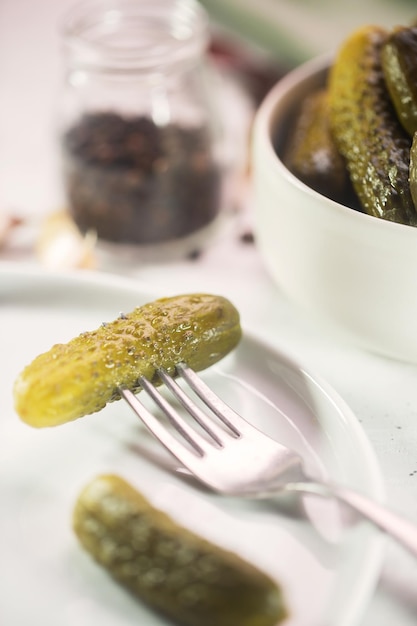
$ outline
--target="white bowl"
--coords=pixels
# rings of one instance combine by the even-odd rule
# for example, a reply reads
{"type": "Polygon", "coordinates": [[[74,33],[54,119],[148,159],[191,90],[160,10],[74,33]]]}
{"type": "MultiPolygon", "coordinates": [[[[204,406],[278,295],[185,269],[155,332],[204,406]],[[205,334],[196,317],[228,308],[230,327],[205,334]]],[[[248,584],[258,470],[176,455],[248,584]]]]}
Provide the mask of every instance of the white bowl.
{"type": "Polygon", "coordinates": [[[366,349],[405,361],[417,363],[417,228],[393,223],[361,213],[322,196],[298,180],[284,165],[277,155],[275,147],[289,127],[291,117],[303,97],[312,90],[325,82],[330,60],[326,57],[311,61],[296,69],[279,82],[269,93],[257,112],[253,132],[252,159],[255,201],[255,234],[258,247],[268,270],[280,288],[293,300],[323,320],[336,325],[352,340],[366,349]]]}

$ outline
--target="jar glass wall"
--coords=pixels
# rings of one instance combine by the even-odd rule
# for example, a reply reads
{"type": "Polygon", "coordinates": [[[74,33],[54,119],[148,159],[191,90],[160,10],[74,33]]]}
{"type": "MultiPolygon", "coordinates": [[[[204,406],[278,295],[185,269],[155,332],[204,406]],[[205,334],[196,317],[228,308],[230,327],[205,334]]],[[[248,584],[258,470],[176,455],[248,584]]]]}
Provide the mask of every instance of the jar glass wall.
{"type": "Polygon", "coordinates": [[[221,135],[206,65],[206,51],[209,37],[207,17],[200,5],[192,0],[88,0],[69,12],[64,25],[65,85],[61,107],[61,137],[64,187],[69,210],[82,231],[94,230],[103,241],[134,244],[151,244],[179,239],[204,228],[217,217],[222,203],[222,181],[221,135]]]}

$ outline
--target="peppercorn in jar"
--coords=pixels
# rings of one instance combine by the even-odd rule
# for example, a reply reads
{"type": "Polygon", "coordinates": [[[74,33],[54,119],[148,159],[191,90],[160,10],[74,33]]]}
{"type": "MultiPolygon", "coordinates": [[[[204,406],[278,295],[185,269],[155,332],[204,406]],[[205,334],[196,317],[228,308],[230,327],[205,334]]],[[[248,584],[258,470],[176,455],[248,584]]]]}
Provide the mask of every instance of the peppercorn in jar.
{"type": "Polygon", "coordinates": [[[102,241],[133,244],[151,244],[181,239],[204,228],[216,219],[221,207],[223,178],[221,158],[221,140],[206,67],[206,50],[209,38],[207,17],[200,5],[190,0],[120,0],[113,6],[98,0],[89,0],[68,13],[63,29],[66,66],[66,82],[63,96],[61,138],[64,188],[69,210],[82,232],[93,230],[102,241]]]}

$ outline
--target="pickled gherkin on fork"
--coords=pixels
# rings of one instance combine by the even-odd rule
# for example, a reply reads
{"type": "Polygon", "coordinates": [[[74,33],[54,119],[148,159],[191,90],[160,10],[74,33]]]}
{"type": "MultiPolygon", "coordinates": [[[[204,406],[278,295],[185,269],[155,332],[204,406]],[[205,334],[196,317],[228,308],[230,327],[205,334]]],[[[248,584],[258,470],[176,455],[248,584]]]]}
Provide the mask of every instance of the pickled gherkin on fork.
{"type": "Polygon", "coordinates": [[[382,50],[389,34],[378,26],[367,26],[359,29],[346,39],[341,47],[330,72],[328,84],[331,129],[339,150],[345,159],[351,180],[364,211],[370,215],[408,225],[417,225],[417,212],[411,196],[409,182],[409,166],[411,138],[399,122],[385,82],[381,58],[382,50]]]}
{"type": "Polygon", "coordinates": [[[174,374],[177,363],[186,362],[195,370],[205,369],[222,358],[237,345],[241,337],[239,313],[230,301],[223,297],[209,294],[186,294],[157,300],[139,307],[111,322],[102,324],[98,329],[82,333],[65,344],[56,344],[51,349],[35,358],[18,376],[14,385],[15,410],[24,422],[36,427],[54,426],[101,410],[107,403],[120,399],[119,388],[124,387],[138,391],[137,377],[143,376],[158,383],[157,368],[163,368],[174,374]]]}
{"type": "Polygon", "coordinates": [[[178,624],[185,626],[275,626],[287,616],[281,589],[270,577],[236,555],[220,548],[175,523],[168,515],[156,509],[127,481],[116,475],[103,475],[93,479],[83,490],[76,501],[73,517],[74,530],[83,548],[118,581],[151,607],[164,614],[178,624]]]}

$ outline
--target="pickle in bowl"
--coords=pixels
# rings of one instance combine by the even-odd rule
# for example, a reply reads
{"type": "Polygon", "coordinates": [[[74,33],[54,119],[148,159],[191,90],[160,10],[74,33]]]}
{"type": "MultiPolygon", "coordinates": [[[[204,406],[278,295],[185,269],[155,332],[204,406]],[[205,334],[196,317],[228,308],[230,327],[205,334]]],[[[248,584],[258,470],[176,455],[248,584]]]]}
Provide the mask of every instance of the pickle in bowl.
{"type": "Polygon", "coordinates": [[[349,180],[344,159],[339,152],[330,129],[328,94],[327,89],[321,88],[311,93],[303,101],[283,151],[283,162],[294,175],[317,192],[341,202],[348,194],[349,180]]]}
{"type": "Polygon", "coordinates": [[[399,121],[386,84],[382,63],[382,50],[389,36],[385,29],[370,25],[356,30],[342,44],[331,68],[328,82],[331,129],[338,149],[345,159],[351,180],[365,212],[376,217],[408,225],[417,225],[417,212],[412,199],[409,186],[409,166],[411,139],[399,121]]]}
{"type": "Polygon", "coordinates": [[[358,27],[342,41],[331,63],[324,83],[303,96],[295,114],[291,118],[286,143],[276,150],[287,168],[300,180],[312,189],[338,203],[378,218],[413,227],[417,226],[417,208],[415,188],[415,149],[412,145],[417,123],[417,26],[397,26],[391,30],[374,24],[358,27]]]}
{"type": "Polygon", "coordinates": [[[417,130],[417,83],[416,79],[417,63],[417,27],[396,27],[389,35],[382,49],[382,65],[387,86],[399,120],[406,131],[412,138],[417,130]]]}

